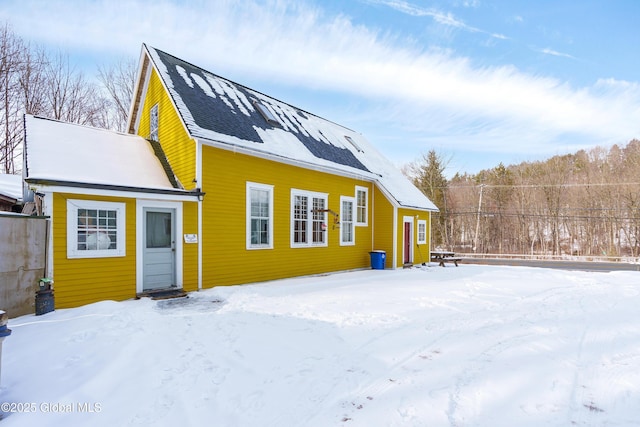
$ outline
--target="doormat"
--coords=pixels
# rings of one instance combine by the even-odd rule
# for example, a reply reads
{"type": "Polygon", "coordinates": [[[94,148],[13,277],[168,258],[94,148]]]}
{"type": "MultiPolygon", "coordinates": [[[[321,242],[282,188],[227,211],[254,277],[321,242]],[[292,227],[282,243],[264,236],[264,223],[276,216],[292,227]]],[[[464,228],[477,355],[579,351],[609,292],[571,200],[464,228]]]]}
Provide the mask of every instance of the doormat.
{"type": "Polygon", "coordinates": [[[138,295],[138,297],[149,297],[153,300],[160,300],[176,298],[180,298],[187,297],[187,293],[180,289],[166,289],[168,290],[149,291],[138,295]]]}

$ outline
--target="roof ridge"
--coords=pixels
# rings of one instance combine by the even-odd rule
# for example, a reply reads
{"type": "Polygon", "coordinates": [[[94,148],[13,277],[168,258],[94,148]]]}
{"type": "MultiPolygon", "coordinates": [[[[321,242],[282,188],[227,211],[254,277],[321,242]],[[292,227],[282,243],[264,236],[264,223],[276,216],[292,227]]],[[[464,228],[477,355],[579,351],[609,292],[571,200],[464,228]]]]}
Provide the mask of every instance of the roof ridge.
{"type": "Polygon", "coordinates": [[[323,117],[313,113],[282,100],[269,95],[259,90],[250,87],[210,71],[176,56],[154,47],[143,43],[146,47],[154,50],[177,60],[185,63],[193,67],[210,74],[217,78],[219,78],[244,89],[258,94],[272,100],[290,107],[296,110],[317,118],[333,124],[354,133],[361,134],[357,131],[334,121],[323,117]]]}
{"type": "Polygon", "coordinates": [[[72,125],[77,127],[81,127],[86,129],[90,129],[98,131],[102,131],[106,132],[113,133],[123,136],[134,137],[139,137],[139,135],[129,133],[112,129],[90,125],[73,122],[65,121],[59,119],[32,114],[26,113],[24,115],[25,119],[28,116],[32,117],[35,119],[44,120],[67,125],[72,125]]]}

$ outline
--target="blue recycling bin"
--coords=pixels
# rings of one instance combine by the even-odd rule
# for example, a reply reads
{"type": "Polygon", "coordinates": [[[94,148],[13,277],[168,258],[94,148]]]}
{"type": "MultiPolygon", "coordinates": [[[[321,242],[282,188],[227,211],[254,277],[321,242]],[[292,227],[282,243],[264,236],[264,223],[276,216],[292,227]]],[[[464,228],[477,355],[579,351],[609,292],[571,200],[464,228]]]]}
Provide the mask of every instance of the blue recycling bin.
{"type": "Polygon", "coordinates": [[[369,252],[371,261],[371,268],[374,269],[383,270],[385,267],[386,256],[386,252],[382,250],[374,250],[376,251],[369,252]]]}

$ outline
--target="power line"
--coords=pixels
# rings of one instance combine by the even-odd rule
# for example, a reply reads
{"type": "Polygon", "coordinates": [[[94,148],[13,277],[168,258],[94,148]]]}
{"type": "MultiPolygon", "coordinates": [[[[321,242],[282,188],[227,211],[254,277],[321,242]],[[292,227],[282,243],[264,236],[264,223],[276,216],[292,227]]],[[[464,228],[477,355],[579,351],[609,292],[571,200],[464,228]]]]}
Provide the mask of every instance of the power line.
{"type": "MultiPolygon", "coordinates": [[[[570,207],[561,207],[557,209],[561,212],[574,211],[605,212],[637,211],[638,211],[638,208],[627,207],[621,208],[592,208],[570,207]]],[[[515,211],[511,210],[495,211],[493,207],[489,206],[490,210],[486,210],[484,212],[510,214],[516,215],[525,214],[530,214],[532,210],[515,211]]],[[[447,211],[444,213],[462,213],[477,214],[477,208],[473,206],[467,206],[465,207],[461,207],[461,210],[453,210],[447,211]]],[[[550,210],[548,209],[537,209],[539,210],[532,212],[537,214],[550,210]]]]}
{"type": "Polygon", "coordinates": [[[479,211],[475,210],[473,211],[461,211],[447,212],[445,216],[465,216],[474,217],[479,214],[480,217],[487,218],[541,218],[545,219],[552,218],[557,218],[560,220],[584,220],[586,219],[614,221],[636,221],[640,220],[640,216],[633,217],[625,216],[603,216],[581,215],[571,215],[560,213],[556,215],[547,213],[519,213],[507,212],[479,211]]]}
{"type": "Polygon", "coordinates": [[[612,186],[628,186],[635,185],[640,186],[640,182],[629,182],[625,183],[575,183],[553,184],[488,184],[466,185],[459,185],[451,184],[446,187],[438,187],[441,189],[449,188],[447,189],[478,188],[482,185],[486,188],[533,188],[556,187],[589,187],[612,186]]]}

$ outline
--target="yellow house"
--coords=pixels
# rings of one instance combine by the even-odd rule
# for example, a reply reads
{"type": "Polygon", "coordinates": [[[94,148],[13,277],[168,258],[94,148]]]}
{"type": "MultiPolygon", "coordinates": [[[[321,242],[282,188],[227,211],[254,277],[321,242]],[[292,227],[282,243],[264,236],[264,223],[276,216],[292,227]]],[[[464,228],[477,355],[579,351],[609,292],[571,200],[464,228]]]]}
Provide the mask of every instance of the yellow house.
{"type": "Polygon", "coordinates": [[[44,213],[52,216],[50,271],[55,283],[57,307],[68,307],[104,299],[127,299],[139,294],[170,289],[192,290],[370,267],[396,268],[429,261],[430,213],[438,209],[359,133],[209,72],[159,50],[143,45],[126,135],[26,117],[27,160],[25,181],[43,199],[44,213]],[[29,167],[28,161],[39,151],[30,152],[29,145],[46,145],[42,140],[31,144],[31,138],[60,142],[45,130],[33,129],[52,125],[64,127],[64,139],[77,142],[95,136],[65,135],[72,129],[109,135],[113,141],[96,144],[93,161],[106,170],[66,171],[61,177],[41,165],[29,167]],[[102,222],[116,223],[115,230],[99,228],[102,222]],[[128,145],[134,146],[145,155],[128,153],[128,145]],[[121,163],[132,163],[126,172],[118,172],[121,163]],[[111,163],[106,154],[115,153],[120,160],[111,163]]]}

